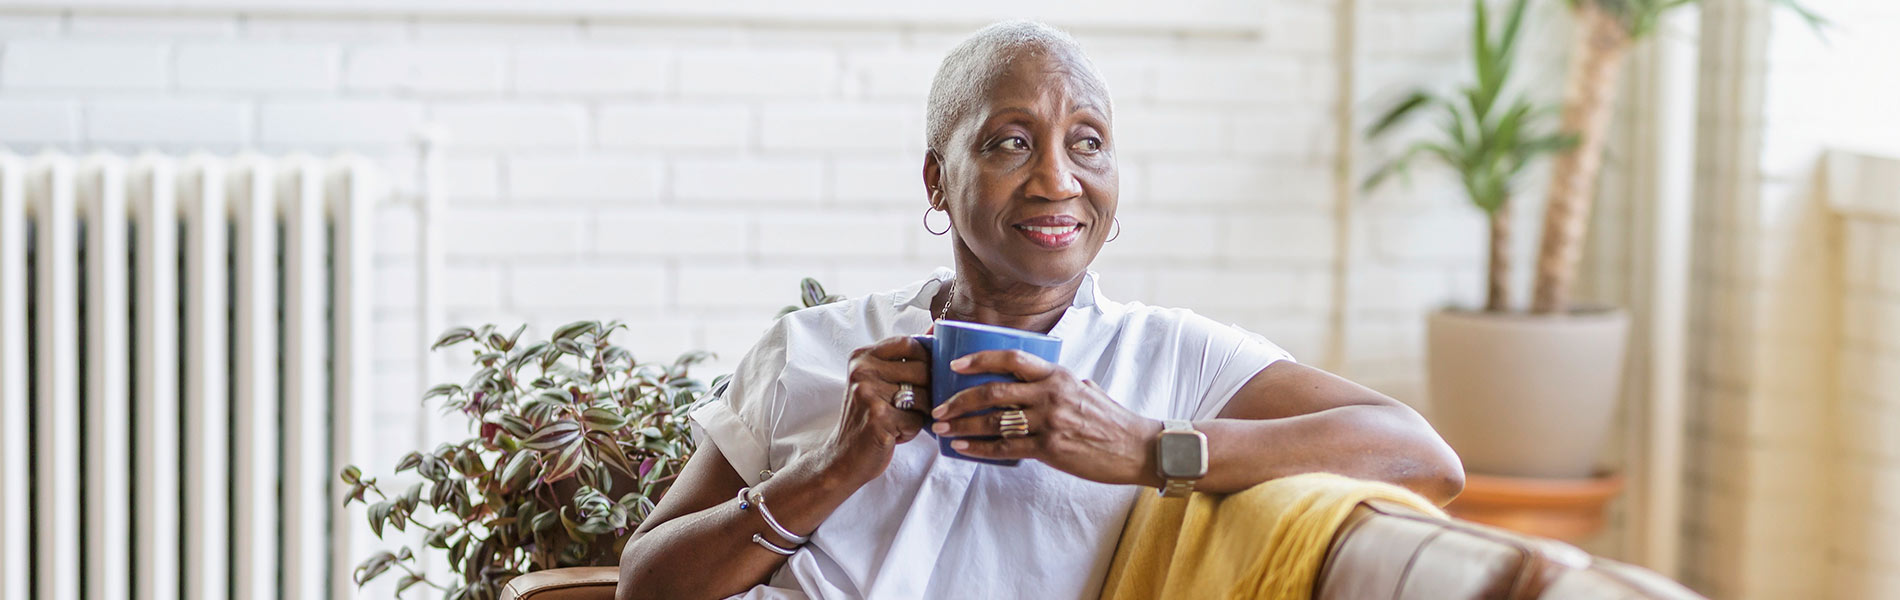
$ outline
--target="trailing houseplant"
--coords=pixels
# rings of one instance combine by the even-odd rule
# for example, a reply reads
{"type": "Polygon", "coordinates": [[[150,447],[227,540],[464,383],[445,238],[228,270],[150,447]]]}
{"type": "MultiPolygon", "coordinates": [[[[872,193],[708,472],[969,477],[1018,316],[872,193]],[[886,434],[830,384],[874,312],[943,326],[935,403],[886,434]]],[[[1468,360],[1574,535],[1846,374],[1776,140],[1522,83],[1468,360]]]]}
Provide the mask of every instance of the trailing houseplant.
{"type": "MultiPolygon", "coordinates": [[[[359,586],[384,575],[397,574],[396,594],[420,584],[441,590],[448,600],[493,600],[515,575],[551,568],[614,564],[628,532],[639,526],[669,488],[694,449],[685,415],[720,389],[728,375],[701,380],[688,371],[713,355],[690,351],[669,362],[642,362],[608,338],[625,326],[615,322],[578,321],[555,329],[546,341],[522,341],[525,326],[505,336],[494,326],[452,328],[441,335],[431,349],[467,347],[477,372],[465,382],[440,384],[425,392],[423,402],[438,401],[446,412],[468,417],[474,437],[403,456],[395,471],[414,471],[421,480],[394,494],[352,465],[341,470],[348,493],[345,503],[367,503],[369,527],[379,539],[387,531],[423,530],[422,546],[376,552],[359,564],[352,575],[359,586]],[[437,582],[416,567],[419,553],[444,551],[453,578],[437,582]]],[[[780,314],[841,300],[809,277],[801,282],[800,305],[787,306],[780,314]]]]}
{"type": "Polygon", "coordinates": [[[439,400],[446,411],[468,416],[476,436],[403,456],[395,471],[414,471],[421,480],[402,491],[385,490],[353,465],[342,470],[342,482],[350,488],[346,502],[366,503],[372,533],[423,529],[422,548],[374,553],[354,570],[359,586],[386,573],[401,572],[397,593],[419,584],[441,589],[450,600],[496,599],[509,578],[536,569],[611,563],[629,530],[643,520],[672,482],[693,449],[685,416],[724,376],[709,383],[690,376],[689,369],[711,355],[692,351],[668,363],[642,362],[608,338],[624,325],[614,322],[579,321],[557,328],[546,341],[522,342],[522,328],[504,336],[493,326],[453,328],[441,335],[431,349],[468,346],[477,372],[465,382],[439,384],[425,393],[424,401],[439,400]],[[450,567],[460,577],[444,582],[431,581],[413,565],[417,554],[429,548],[445,551],[450,567]]]}

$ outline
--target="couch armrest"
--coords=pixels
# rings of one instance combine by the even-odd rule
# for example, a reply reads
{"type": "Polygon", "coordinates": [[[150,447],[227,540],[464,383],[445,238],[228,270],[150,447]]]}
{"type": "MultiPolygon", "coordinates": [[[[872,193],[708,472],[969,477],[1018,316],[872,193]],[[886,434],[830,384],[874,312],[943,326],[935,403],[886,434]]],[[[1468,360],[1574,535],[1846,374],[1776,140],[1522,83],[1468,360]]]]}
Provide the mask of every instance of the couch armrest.
{"type": "Polygon", "coordinates": [[[1488,598],[1567,600],[1602,598],[1700,600],[1702,596],[1666,578],[1642,568],[1598,558],[1562,542],[1518,534],[1474,523],[1436,518],[1395,503],[1373,500],[1358,505],[1338,531],[1315,586],[1314,599],[1401,598],[1473,599],[1488,598]]]}
{"type": "Polygon", "coordinates": [[[618,567],[572,567],[531,572],[514,578],[504,588],[499,600],[612,600],[618,580],[618,567]]]}

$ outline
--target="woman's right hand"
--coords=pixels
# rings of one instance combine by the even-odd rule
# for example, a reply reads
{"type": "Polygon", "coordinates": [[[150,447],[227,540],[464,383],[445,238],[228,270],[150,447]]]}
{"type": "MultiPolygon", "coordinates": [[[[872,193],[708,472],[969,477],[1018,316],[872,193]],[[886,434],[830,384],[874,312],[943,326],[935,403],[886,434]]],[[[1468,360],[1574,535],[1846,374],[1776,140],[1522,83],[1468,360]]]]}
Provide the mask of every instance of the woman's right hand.
{"type": "Polygon", "coordinates": [[[825,449],[815,455],[824,470],[855,485],[862,485],[881,475],[890,462],[896,447],[916,437],[926,423],[925,413],[931,405],[928,392],[930,385],[929,355],[920,343],[907,336],[896,336],[851,351],[848,367],[847,383],[840,421],[825,449]],[[915,395],[915,409],[899,410],[893,403],[900,384],[911,384],[915,395]]]}

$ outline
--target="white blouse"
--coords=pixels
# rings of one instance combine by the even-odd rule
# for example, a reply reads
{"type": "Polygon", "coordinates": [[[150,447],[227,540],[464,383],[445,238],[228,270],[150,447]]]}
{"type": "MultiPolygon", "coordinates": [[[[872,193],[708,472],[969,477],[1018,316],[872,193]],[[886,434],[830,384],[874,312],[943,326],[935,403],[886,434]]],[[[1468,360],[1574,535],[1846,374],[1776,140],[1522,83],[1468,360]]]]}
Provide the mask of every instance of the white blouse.
{"type": "MultiPolygon", "coordinates": [[[[887,471],[850,496],[768,582],[735,598],[1030,598],[1048,600],[1097,597],[1129,510],[1138,493],[1156,493],[1146,487],[1088,482],[1029,459],[1011,468],[940,457],[936,439],[925,433],[897,448],[887,471]]],[[[929,304],[953,273],[941,267],[929,278],[893,291],[793,312],[777,321],[740,363],[723,398],[705,405],[690,415],[698,441],[715,444],[749,485],[759,484],[762,471],[780,469],[824,444],[838,423],[850,351],[890,336],[924,334],[934,323],[929,304]]],[[[1111,398],[1144,417],[1200,420],[1214,418],[1239,388],[1272,362],[1292,357],[1262,337],[1186,311],[1103,299],[1091,271],[1072,304],[1049,334],[1063,340],[1059,365],[1102,386],[1111,398]]]]}

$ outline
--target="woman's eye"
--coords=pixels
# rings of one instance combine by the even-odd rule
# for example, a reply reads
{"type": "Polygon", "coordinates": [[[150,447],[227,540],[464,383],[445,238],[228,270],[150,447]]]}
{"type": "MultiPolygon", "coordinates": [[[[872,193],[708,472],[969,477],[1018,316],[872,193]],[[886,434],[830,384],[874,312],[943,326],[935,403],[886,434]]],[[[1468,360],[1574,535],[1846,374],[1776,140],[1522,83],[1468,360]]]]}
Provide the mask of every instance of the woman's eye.
{"type": "Polygon", "coordinates": [[[1098,138],[1091,137],[1079,140],[1072,145],[1073,150],[1084,153],[1094,153],[1100,151],[1102,147],[1102,141],[1098,138]]]}
{"type": "Polygon", "coordinates": [[[1007,150],[1016,151],[1028,149],[1027,141],[1020,137],[1009,137],[998,143],[998,147],[1007,150]]]}

